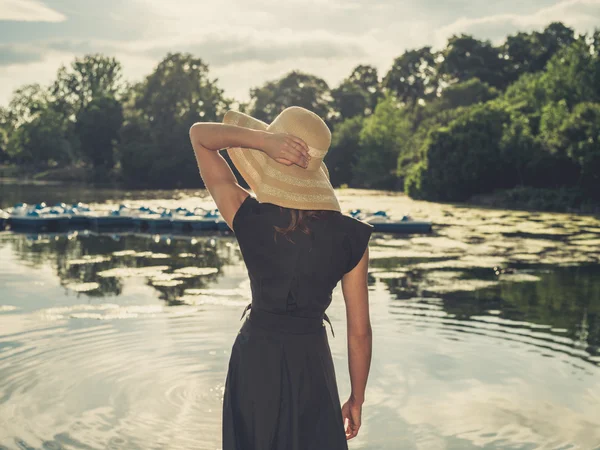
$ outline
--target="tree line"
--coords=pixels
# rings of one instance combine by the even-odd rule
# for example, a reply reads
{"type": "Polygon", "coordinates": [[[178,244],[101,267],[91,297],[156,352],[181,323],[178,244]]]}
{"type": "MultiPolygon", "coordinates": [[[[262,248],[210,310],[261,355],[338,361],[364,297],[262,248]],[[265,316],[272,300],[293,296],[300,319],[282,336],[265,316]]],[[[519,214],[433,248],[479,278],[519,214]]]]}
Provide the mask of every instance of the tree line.
{"type": "Polygon", "coordinates": [[[408,50],[396,58],[388,72],[382,76],[371,65],[359,65],[338,85],[332,88],[320,77],[297,70],[250,90],[250,101],[243,104],[225,96],[202,59],[187,53],[169,53],[143,81],[128,84],[123,78],[121,64],[114,58],[99,54],[86,55],[59,69],[55,81],[48,86],[26,85],[15,91],[7,107],[0,109],[0,161],[35,170],[76,165],[88,168],[92,180],[118,180],[126,184],[159,187],[197,187],[201,182],[187,136],[190,125],[197,121],[220,121],[227,110],[233,107],[269,123],[287,106],[300,105],[320,115],[333,131],[332,145],[326,159],[333,185],[406,191],[413,198],[442,201],[464,201],[475,195],[511,188],[570,189],[587,198],[600,198],[600,29],[590,34],[578,34],[558,21],[539,31],[510,35],[499,45],[464,34],[452,36],[443,50],[435,51],[430,47],[408,50]]]}

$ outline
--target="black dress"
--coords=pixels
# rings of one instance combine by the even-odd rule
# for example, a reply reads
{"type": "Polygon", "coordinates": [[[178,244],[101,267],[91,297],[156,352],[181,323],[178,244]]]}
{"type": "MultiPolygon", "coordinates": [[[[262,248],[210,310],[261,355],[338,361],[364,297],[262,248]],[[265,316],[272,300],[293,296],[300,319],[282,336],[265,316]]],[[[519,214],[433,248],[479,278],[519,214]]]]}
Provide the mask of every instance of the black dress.
{"type": "Polygon", "coordinates": [[[274,226],[286,226],[290,220],[289,210],[270,203],[261,203],[248,195],[237,212],[232,223],[251,281],[252,301],[242,313],[242,318],[249,312],[233,344],[224,389],[222,420],[223,450],[348,450],[333,362],[324,319],[331,325],[325,313],[332,300],[332,292],[341,278],[359,262],[368,244],[373,229],[372,225],[343,214],[336,214],[327,219],[310,219],[311,236],[297,229],[290,236],[294,243],[274,231],[274,226]]]}

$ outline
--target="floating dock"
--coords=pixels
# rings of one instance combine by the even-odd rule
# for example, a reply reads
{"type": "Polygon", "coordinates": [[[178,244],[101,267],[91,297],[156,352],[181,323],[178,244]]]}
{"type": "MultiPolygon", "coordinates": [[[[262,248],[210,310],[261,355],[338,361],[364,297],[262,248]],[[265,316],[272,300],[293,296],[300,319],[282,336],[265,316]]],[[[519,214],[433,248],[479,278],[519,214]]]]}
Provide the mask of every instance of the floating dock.
{"type": "MultiPolygon", "coordinates": [[[[21,203],[6,211],[0,210],[0,231],[7,229],[17,232],[32,232],[53,233],[74,230],[109,231],[126,231],[130,230],[148,233],[174,232],[179,233],[197,233],[215,231],[232,231],[217,210],[208,210],[201,208],[190,210],[183,208],[174,209],[141,207],[135,209],[124,204],[110,211],[93,211],[87,205],[80,203],[69,205],[62,203],[50,207],[44,203],[33,205],[21,203]]],[[[398,233],[431,233],[433,223],[425,221],[416,221],[406,215],[400,220],[392,220],[383,210],[367,216],[360,210],[352,210],[350,215],[373,225],[375,232],[398,233]]]]}

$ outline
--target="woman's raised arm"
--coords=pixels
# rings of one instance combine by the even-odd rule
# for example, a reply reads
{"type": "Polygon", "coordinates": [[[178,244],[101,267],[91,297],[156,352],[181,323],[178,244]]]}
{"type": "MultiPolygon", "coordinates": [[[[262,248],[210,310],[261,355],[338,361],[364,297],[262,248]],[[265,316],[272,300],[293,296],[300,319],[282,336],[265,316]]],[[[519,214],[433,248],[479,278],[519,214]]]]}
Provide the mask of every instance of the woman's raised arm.
{"type": "Polygon", "coordinates": [[[297,164],[302,167],[306,166],[310,158],[308,146],[303,140],[293,135],[285,133],[274,133],[226,124],[209,122],[199,122],[191,126],[190,133],[190,139],[194,147],[202,147],[209,150],[217,150],[230,147],[253,148],[264,152],[272,158],[285,165],[297,164]]]}
{"type": "Polygon", "coordinates": [[[242,147],[247,148],[262,149],[266,138],[270,133],[260,130],[256,130],[238,126],[211,122],[199,122],[192,125],[190,129],[190,138],[193,144],[198,144],[207,149],[212,150],[218,150],[230,147],[242,147]]]}
{"type": "Polygon", "coordinates": [[[189,131],[190,140],[195,154],[200,174],[205,186],[210,193],[222,215],[231,228],[233,217],[248,192],[239,185],[231,169],[219,151],[224,148],[235,147],[260,150],[277,161],[285,165],[297,164],[302,167],[307,167],[310,158],[308,146],[301,139],[289,134],[281,133],[274,133],[226,124],[210,122],[199,122],[192,125],[189,131]]]}

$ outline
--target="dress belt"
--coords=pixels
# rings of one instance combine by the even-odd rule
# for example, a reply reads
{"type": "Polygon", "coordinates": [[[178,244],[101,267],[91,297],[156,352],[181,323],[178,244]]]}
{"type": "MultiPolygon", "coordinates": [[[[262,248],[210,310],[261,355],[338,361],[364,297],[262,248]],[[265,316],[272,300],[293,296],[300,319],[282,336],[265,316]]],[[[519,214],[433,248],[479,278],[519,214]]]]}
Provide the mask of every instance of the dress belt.
{"type": "MultiPolygon", "coordinates": [[[[275,313],[261,309],[255,308],[250,312],[250,321],[266,328],[275,329],[279,331],[299,334],[319,331],[323,325],[323,319],[329,323],[333,337],[335,336],[331,322],[327,314],[325,312],[322,318],[317,318],[294,316],[286,314],[281,314],[275,313]]],[[[248,310],[252,308],[252,303],[249,303],[245,308],[240,319],[241,321],[248,310]]]]}

